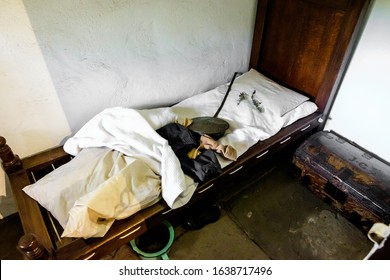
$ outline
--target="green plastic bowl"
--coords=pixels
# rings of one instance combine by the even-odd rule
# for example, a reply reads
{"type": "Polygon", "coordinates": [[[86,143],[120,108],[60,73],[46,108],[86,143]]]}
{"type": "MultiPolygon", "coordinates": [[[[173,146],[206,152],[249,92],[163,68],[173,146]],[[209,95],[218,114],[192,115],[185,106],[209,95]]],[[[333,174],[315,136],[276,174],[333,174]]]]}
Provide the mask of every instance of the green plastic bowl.
{"type": "Polygon", "coordinates": [[[172,225],[167,221],[163,221],[162,224],[146,232],[137,238],[129,242],[132,248],[142,259],[149,260],[169,260],[168,254],[174,240],[174,229],[172,225]]]}

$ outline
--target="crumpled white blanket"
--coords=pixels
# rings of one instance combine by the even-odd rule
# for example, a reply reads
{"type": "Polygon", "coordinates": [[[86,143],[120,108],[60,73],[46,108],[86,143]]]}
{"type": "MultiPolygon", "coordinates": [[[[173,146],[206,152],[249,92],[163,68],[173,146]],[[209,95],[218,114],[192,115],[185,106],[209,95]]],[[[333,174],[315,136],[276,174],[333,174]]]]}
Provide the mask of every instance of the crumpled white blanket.
{"type": "Polygon", "coordinates": [[[104,236],[115,219],[125,218],[154,203],[158,200],[161,194],[163,198],[170,207],[177,208],[187,203],[195,190],[196,186],[192,179],[184,174],[181,168],[180,163],[167,141],[154,130],[175,120],[175,115],[167,108],[148,110],[137,110],[117,107],[104,110],[89,121],[72,137],[65,142],[64,149],[67,153],[76,156],[71,162],[55,170],[34,184],[25,187],[24,191],[52,213],[64,228],[62,236],[87,238],[104,236]]]}
{"type": "Polygon", "coordinates": [[[64,146],[64,150],[71,155],[76,155],[81,149],[91,147],[107,147],[119,151],[128,156],[141,159],[157,174],[161,176],[162,197],[170,207],[174,208],[179,207],[186,203],[190,199],[190,195],[187,191],[187,184],[189,181],[184,174],[180,166],[180,162],[169,145],[167,140],[161,137],[155,130],[160,127],[176,120],[176,115],[171,112],[170,108],[165,108],[150,110],[137,110],[128,108],[116,107],[106,109],[87,122],[74,136],[67,140],[64,146]]]}

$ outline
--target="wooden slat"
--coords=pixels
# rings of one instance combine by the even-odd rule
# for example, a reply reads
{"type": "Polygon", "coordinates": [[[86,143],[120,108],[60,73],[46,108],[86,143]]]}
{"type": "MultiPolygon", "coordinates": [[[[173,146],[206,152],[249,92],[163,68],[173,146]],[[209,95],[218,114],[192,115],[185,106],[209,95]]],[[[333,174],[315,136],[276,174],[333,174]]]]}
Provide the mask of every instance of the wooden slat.
{"type": "Polygon", "coordinates": [[[36,168],[39,168],[39,166],[46,165],[53,163],[56,161],[69,156],[65,151],[64,151],[62,146],[59,146],[36,154],[22,159],[22,161],[24,169],[28,170],[36,168]]]}

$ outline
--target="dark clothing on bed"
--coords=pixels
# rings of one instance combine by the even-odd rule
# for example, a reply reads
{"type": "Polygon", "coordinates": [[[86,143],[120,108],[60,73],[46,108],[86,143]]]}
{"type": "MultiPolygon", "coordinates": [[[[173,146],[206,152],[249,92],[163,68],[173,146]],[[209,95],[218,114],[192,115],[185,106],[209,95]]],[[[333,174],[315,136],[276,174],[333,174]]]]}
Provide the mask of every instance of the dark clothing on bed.
{"type": "Polygon", "coordinates": [[[194,159],[189,158],[187,154],[193,149],[199,148],[200,142],[200,134],[192,131],[180,124],[176,123],[169,123],[156,131],[164,138],[167,139],[169,144],[178,158],[184,173],[192,177],[197,182],[202,182],[210,179],[214,177],[222,171],[219,163],[213,150],[204,150],[194,159]]]}

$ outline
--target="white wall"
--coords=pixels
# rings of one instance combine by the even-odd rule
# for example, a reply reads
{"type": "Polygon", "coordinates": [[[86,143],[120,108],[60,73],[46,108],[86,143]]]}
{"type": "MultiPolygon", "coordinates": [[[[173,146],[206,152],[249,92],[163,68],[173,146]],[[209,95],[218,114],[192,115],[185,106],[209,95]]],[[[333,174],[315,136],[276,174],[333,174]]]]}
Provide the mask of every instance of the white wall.
{"type": "Polygon", "coordinates": [[[115,106],[128,106],[134,108],[148,108],[171,104],[196,93],[210,88],[230,78],[234,72],[246,70],[248,66],[256,4],[255,0],[238,1],[234,0],[213,1],[205,0],[180,0],[86,1],[70,0],[66,1],[38,0],[24,2],[27,13],[59,98],[72,131],[77,131],[86,121],[106,107],[115,106]]]}
{"type": "Polygon", "coordinates": [[[124,1],[106,0],[88,1],[16,0],[12,1],[0,0],[0,90],[1,94],[0,133],[21,157],[61,143],[64,137],[76,132],[85,122],[104,108],[112,106],[127,106],[135,108],[147,108],[171,104],[183,98],[205,90],[230,79],[234,71],[244,71],[248,67],[256,4],[257,0],[209,0],[132,0],[124,1]]]}
{"type": "Polygon", "coordinates": [[[362,36],[342,84],[333,107],[330,114],[331,119],[326,123],[325,130],[333,130],[355,142],[371,152],[375,153],[384,159],[390,162],[390,147],[389,143],[390,135],[389,123],[390,119],[390,88],[389,84],[390,74],[390,0],[376,0],[362,36]]]}
{"type": "MultiPolygon", "coordinates": [[[[64,139],[74,133],[88,120],[103,109],[112,106],[126,106],[134,108],[148,108],[171,104],[196,93],[209,89],[230,79],[235,71],[246,71],[248,67],[257,0],[96,0],[90,1],[68,0],[64,1],[42,0],[0,0],[0,135],[5,137],[15,153],[23,157],[63,143],[64,139]]],[[[4,189],[4,179],[0,185],[4,189]]]]}
{"type": "Polygon", "coordinates": [[[58,144],[66,136],[70,134],[70,130],[45,61],[26,12],[22,0],[16,0],[10,1],[0,0],[0,135],[5,137],[9,145],[21,156],[25,156],[58,144]]]}

